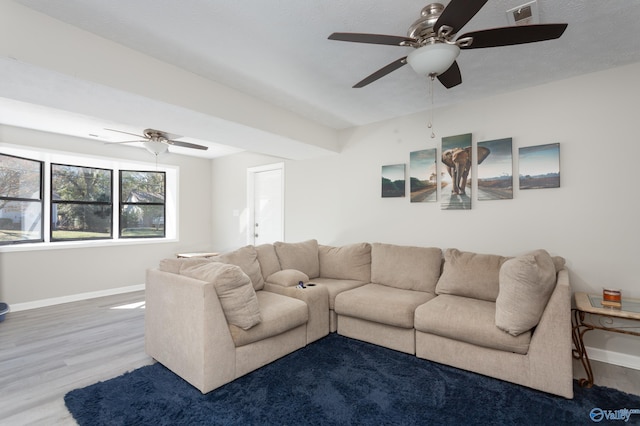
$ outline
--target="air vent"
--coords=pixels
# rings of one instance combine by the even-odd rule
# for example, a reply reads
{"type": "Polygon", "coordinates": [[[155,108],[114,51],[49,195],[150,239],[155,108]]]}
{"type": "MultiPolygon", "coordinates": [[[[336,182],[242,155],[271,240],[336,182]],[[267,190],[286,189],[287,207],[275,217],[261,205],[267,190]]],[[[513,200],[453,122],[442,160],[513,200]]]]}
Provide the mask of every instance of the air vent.
{"type": "Polygon", "coordinates": [[[525,25],[538,24],[539,20],[538,7],[537,0],[535,0],[513,8],[506,11],[507,20],[510,25],[525,25]]]}

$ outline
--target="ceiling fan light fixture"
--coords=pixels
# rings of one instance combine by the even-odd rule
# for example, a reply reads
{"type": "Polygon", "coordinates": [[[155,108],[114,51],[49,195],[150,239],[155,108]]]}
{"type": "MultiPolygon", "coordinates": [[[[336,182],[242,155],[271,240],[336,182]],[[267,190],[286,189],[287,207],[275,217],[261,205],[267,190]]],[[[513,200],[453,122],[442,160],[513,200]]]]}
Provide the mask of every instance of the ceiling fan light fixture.
{"type": "Polygon", "coordinates": [[[434,44],[428,44],[412,51],[407,57],[407,62],[413,68],[415,72],[421,75],[439,75],[448,70],[455,61],[460,52],[460,48],[456,44],[442,43],[436,43],[434,44]]]}
{"type": "Polygon", "coordinates": [[[168,149],[168,145],[162,142],[151,140],[143,142],[143,144],[144,148],[151,153],[157,156],[158,155],[165,153],[168,149]]]}

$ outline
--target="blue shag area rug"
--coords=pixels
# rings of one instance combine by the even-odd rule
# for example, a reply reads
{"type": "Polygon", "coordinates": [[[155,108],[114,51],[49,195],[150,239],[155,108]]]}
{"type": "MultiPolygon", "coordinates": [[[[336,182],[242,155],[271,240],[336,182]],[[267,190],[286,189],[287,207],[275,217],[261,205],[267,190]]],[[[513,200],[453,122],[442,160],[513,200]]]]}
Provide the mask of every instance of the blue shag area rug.
{"type": "Polygon", "coordinates": [[[205,395],[160,364],[143,367],[113,379],[69,392],[65,397],[66,406],[80,425],[364,425],[477,425],[640,424],[640,397],[605,387],[580,388],[574,380],[575,399],[571,400],[417,358],[413,356],[333,334],[205,395]],[[630,413],[628,422],[622,417],[630,413]]]}

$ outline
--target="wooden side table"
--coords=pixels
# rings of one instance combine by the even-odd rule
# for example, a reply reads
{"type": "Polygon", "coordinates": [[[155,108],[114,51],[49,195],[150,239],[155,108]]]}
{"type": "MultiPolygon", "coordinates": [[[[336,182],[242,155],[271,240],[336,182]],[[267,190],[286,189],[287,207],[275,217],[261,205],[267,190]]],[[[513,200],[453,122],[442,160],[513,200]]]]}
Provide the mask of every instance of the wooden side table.
{"type": "Polygon", "coordinates": [[[596,329],[636,336],[640,336],[640,325],[618,326],[614,324],[614,320],[619,319],[640,321],[640,299],[622,298],[622,308],[601,307],[602,296],[578,292],[574,294],[576,307],[572,312],[572,335],[574,346],[573,357],[580,360],[588,377],[579,380],[580,386],[590,388],[594,383],[593,373],[583,340],[584,334],[588,331],[596,329]]]}
{"type": "Polygon", "coordinates": [[[177,258],[190,258],[203,257],[205,258],[217,256],[220,253],[214,252],[191,252],[187,253],[179,253],[177,254],[177,258]]]}

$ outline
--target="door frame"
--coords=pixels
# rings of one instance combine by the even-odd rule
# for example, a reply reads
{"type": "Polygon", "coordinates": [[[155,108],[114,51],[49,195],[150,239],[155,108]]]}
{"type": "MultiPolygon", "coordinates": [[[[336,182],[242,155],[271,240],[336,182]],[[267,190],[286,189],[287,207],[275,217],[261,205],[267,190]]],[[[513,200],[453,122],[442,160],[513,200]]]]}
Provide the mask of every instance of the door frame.
{"type": "Polygon", "coordinates": [[[285,233],[285,208],[285,171],[284,162],[265,165],[247,168],[247,205],[248,211],[246,227],[247,243],[249,245],[255,245],[255,231],[254,227],[255,221],[255,196],[254,179],[256,174],[261,172],[277,170],[281,170],[281,204],[282,218],[281,216],[282,241],[284,241],[285,233]]]}

